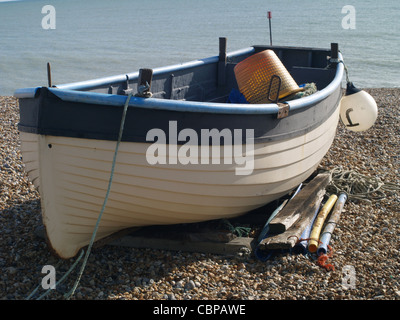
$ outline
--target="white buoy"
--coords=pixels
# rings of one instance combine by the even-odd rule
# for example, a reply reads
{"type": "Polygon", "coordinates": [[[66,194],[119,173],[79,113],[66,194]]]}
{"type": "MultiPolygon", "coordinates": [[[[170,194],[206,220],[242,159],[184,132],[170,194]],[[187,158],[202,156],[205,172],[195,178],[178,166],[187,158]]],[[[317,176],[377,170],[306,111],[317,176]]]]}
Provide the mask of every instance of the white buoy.
{"type": "Polygon", "coordinates": [[[340,102],[340,117],[343,123],[349,130],[358,132],[367,130],[372,127],[375,122],[377,118],[378,112],[378,108],[376,103],[374,99],[371,95],[366,92],[355,87],[352,82],[348,82],[345,96],[343,96],[340,102]]]}

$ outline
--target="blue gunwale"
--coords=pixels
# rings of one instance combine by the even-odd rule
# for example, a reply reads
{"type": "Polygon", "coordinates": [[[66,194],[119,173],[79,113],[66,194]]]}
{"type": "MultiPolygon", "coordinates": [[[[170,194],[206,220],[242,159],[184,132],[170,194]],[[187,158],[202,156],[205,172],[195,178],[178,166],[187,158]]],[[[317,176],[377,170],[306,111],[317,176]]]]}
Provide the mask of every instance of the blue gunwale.
{"type": "MultiPolygon", "coordinates": [[[[128,106],[149,109],[188,112],[227,114],[277,114],[279,110],[278,105],[273,103],[267,104],[240,104],[209,102],[204,102],[173,100],[165,99],[132,97],[128,106]]],[[[119,83],[125,80],[128,74],[129,79],[134,79],[138,77],[138,72],[114,76],[60,85],[47,89],[52,93],[64,101],[113,106],[120,106],[125,104],[127,97],[123,95],[99,93],[85,91],[101,85],[119,83]]],[[[344,71],[344,67],[342,63],[338,63],[335,76],[331,83],[323,89],[310,96],[299,99],[285,102],[289,105],[289,110],[294,110],[308,107],[321,101],[334,92],[337,87],[341,85],[344,71]]],[[[182,64],[163,67],[154,69],[154,75],[177,71],[188,68],[218,62],[218,56],[215,56],[207,58],[193,61],[182,64]]],[[[15,98],[34,98],[41,87],[33,87],[31,88],[24,88],[16,90],[14,94],[15,98]]],[[[250,47],[230,53],[227,57],[233,57],[254,52],[254,47],[250,47]]],[[[342,56],[339,52],[339,60],[342,61],[342,56]]]]}

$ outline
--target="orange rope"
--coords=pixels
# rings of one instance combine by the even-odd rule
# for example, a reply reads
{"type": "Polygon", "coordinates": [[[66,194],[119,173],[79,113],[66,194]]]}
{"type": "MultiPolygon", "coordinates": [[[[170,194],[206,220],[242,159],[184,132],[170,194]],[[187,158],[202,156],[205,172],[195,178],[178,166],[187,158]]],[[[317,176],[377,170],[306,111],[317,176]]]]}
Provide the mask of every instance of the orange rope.
{"type": "MultiPolygon", "coordinates": [[[[327,245],[329,252],[328,254],[322,254],[318,257],[317,261],[317,265],[327,270],[328,271],[334,271],[335,269],[333,265],[331,264],[326,263],[329,258],[333,255],[333,250],[331,246],[329,245],[327,245]]],[[[299,243],[303,241],[311,240],[312,238],[304,238],[306,239],[300,238],[300,240],[297,236],[293,235],[286,238],[288,239],[291,237],[295,237],[297,238],[297,242],[295,243],[299,243]]],[[[314,240],[316,240],[320,245],[321,241],[317,239],[313,239],[314,240]]]]}
{"type": "Polygon", "coordinates": [[[323,268],[324,268],[328,271],[334,271],[335,269],[333,265],[331,264],[327,264],[326,261],[332,256],[333,252],[332,246],[328,245],[327,246],[330,252],[328,253],[330,254],[322,254],[318,257],[317,262],[317,264],[323,268]]]}

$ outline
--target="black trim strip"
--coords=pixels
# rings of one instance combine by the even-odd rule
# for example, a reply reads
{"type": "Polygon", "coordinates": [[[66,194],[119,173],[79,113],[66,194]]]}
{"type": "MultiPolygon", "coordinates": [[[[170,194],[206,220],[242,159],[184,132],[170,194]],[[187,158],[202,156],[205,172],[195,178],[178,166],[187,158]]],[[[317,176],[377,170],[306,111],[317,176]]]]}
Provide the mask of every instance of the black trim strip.
{"type": "MultiPolygon", "coordinates": [[[[169,139],[169,121],[177,121],[177,131],[188,128],[195,130],[200,138],[202,129],[216,129],[220,131],[224,129],[243,129],[243,142],[245,142],[245,129],[254,129],[254,143],[259,143],[287,139],[302,135],[314,129],[328,119],[338,106],[342,94],[339,86],[332,94],[320,102],[301,109],[291,110],[288,117],[277,120],[276,115],[262,114],[222,114],[182,112],[167,110],[160,110],[145,108],[129,107],[126,117],[122,141],[139,142],[148,142],[146,136],[150,129],[159,128],[165,132],[167,139],[169,139]]],[[[117,141],[123,106],[112,106],[64,101],[57,97],[46,88],[42,88],[37,98],[20,99],[20,116],[19,131],[37,134],[103,140],[117,141]]],[[[186,141],[178,141],[178,144],[184,144],[186,141]]]]}

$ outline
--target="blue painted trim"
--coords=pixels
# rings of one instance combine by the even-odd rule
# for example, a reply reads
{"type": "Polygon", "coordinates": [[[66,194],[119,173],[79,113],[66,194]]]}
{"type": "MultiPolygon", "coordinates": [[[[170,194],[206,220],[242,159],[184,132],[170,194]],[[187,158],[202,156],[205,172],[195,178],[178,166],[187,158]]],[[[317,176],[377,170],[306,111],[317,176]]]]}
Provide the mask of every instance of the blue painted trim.
{"type": "Polygon", "coordinates": [[[31,88],[27,88],[17,89],[14,93],[14,97],[19,98],[34,98],[37,92],[37,90],[41,88],[42,87],[29,87],[31,88]]]}
{"type": "MultiPolygon", "coordinates": [[[[132,97],[130,100],[129,107],[133,107],[164,110],[172,111],[187,112],[215,113],[232,114],[276,114],[280,108],[275,104],[241,104],[219,103],[208,103],[192,101],[186,101],[162,99],[148,98],[132,97]]],[[[48,88],[49,91],[64,101],[115,106],[123,106],[126,100],[126,96],[98,93],[77,91],[73,90],[63,90],[55,88],[48,88]]]]}

